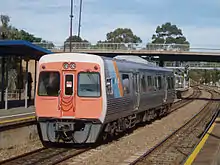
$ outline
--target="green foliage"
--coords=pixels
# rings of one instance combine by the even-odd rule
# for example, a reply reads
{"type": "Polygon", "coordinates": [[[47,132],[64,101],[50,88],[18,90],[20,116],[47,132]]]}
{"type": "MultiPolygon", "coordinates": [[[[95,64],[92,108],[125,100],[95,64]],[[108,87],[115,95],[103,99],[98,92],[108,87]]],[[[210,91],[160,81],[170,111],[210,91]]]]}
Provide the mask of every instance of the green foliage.
{"type": "Polygon", "coordinates": [[[183,35],[182,30],[175,25],[173,25],[169,22],[166,23],[161,25],[162,26],[157,26],[155,33],[152,37],[152,42],[146,45],[147,49],[154,50],[173,50],[188,51],[189,49],[189,42],[187,41],[185,36],[183,35]],[[167,45],[156,45],[156,46],[153,44],[172,44],[172,45],[168,47],[167,45]],[[177,44],[186,44],[183,46],[181,46],[177,44]]]}
{"type": "Polygon", "coordinates": [[[104,42],[117,43],[140,43],[142,42],[141,38],[137,36],[133,33],[131,29],[127,28],[118,28],[113,31],[106,34],[106,41],[104,42]]]}
{"type": "Polygon", "coordinates": [[[75,35],[71,37],[69,37],[65,40],[64,45],[65,49],[68,48],[69,50],[70,44],[70,39],[72,43],[71,44],[73,49],[84,48],[88,48],[89,44],[90,45],[88,41],[84,39],[83,39],[80,37],[75,35]]]}
{"type": "Polygon", "coordinates": [[[220,71],[216,70],[190,70],[189,73],[189,77],[195,81],[202,83],[210,83],[212,81],[214,83],[218,82],[220,78],[220,71]]]}
{"type": "Polygon", "coordinates": [[[141,38],[137,36],[133,33],[131,29],[127,28],[118,28],[106,34],[106,40],[104,41],[98,41],[96,46],[95,46],[96,48],[113,49],[134,49],[134,43],[140,43],[142,42],[141,38]],[[116,44],[111,44],[114,43],[116,44]],[[128,44],[123,44],[126,43],[128,44]]]}
{"type": "MultiPolygon", "coordinates": [[[[0,15],[0,39],[15,40],[25,40],[31,42],[36,42],[40,43],[37,45],[48,48],[53,48],[54,46],[55,45],[51,42],[46,41],[41,38],[37,37],[34,36],[34,35],[27,32],[23,30],[19,30],[15,27],[11,25],[10,24],[10,17],[6,15],[0,15]]],[[[13,56],[13,54],[8,58],[7,59],[8,61],[7,66],[9,70],[9,85],[10,89],[8,90],[15,90],[16,86],[15,88],[16,85],[18,89],[17,77],[25,77],[21,74],[17,73],[20,67],[19,65],[19,61],[20,61],[18,56],[13,56]]],[[[0,69],[2,69],[1,67],[0,69]]]]}
{"type": "Polygon", "coordinates": [[[10,19],[9,16],[5,15],[0,15],[1,22],[0,31],[1,32],[0,39],[18,40],[24,40],[35,43],[38,43],[39,46],[42,46],[46,48],[53,48],[54,46],[55,45],[51,42],[43,40],[42,38],[36,37],[34,35],[27,32],[23,30],[19,30],[13,26],[8,23],[10,23],[10,19]]]}
{"type": "Polygon", "coordinates": [[[72,43],[73,42],[87,42],[89,41],[85,40],[78,36],[74,35],[71,37],[69,36],[66,40],[65,42],[69,42],[71,38],[72,43]]]}

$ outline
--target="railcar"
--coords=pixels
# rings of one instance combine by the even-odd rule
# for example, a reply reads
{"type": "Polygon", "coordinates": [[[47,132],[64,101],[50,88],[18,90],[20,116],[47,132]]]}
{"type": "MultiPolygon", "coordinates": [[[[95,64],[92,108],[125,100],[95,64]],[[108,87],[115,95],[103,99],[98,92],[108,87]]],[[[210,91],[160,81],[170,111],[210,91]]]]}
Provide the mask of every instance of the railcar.
{"type": "Polygon", "coordinates": [[[183,89],[184,87],[184,76],[183,75],[175,74],[174,73],[175,79],[175,89],[183,89]]]}
{"type": "Polygon", "coordinates": [[[174,100],[175,95],[174,82],[174,75],[173,71],[162,67],[151,66],[146,64],[119,59],[102,57],[96,55],[76,53],[61,53],[45,55],[39,60],[38,68],[37,87],[35,102],[37,121],[37,126],[40,138],[42,142],[45,146],[56,143],[67,143],[78,144],[95,143],[101,137],[105,139],[135,126],[137,123],[151,120],[158,116],[165,115],[169,110],[174,100]]]}

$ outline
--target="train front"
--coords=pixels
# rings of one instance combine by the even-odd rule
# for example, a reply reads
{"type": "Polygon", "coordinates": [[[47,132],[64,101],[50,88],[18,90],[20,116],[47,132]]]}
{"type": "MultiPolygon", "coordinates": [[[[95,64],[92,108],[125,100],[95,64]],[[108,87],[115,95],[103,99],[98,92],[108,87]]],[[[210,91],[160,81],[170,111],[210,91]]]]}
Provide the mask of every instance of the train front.
{"type": "Polygon", "coordinates": [[[64,54],[56,54],[43,56],[39,62],[38,80],[35,103],[36,109],[36,113],[38,124],[38,132],[41,140],[44,145],[58,143],[94,143],[97,139],[101,129],[105,114],[105,108],[103,100],[105,90],[104,81],[104,77],[103,60],[98,56],[80,54],[66,53],[64,54]]]}

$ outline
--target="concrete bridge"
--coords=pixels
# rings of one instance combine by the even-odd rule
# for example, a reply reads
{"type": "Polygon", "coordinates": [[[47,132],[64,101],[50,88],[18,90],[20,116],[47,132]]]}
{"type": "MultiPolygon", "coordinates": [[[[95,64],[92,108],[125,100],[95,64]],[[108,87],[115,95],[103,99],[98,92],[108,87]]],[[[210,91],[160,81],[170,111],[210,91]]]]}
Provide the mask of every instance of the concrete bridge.
{"type": "MultiPolygon", "coordinates": [[[[72,50],[71,52],[82,53],[97,54],[97,55],[113,57],[117,55],[131,55],[146,56],[150,56],[153,58],[159,58],[159,60],[164,61],[206,61],[219,62],[220,60],[220,45],[219,48],[202,48],[190,47],[189,45],[181,44],[147,44],[125,43],[99,43],[94,45],[90,43],[84,42],[73,42],[72,45],[72,50]]],[[[69,45],[69,43],[67,43],[63,46],[49,47],[51,45],[39,43],[33,43],[40,46],[41,46],[50,50],[53,52],[57,53],[64,52],[70,52],[69,45]]]]}

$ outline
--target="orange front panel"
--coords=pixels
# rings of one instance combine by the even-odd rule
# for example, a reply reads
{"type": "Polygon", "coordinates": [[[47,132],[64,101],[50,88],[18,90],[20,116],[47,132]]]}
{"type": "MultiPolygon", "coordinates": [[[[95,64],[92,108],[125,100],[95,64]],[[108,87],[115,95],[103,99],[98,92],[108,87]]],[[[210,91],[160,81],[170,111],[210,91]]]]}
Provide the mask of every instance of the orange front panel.
{"type": "Polygon", "coordinates": [[[39,97],[39,95],[36,99],[35,105],[36,109],[36,115],[39,117],[56,117],[56,118],[60,117],[60,111],[58,111],[58,106],[57,101],[58,103],[58,98],[53,97],[52,99],[52,97],[48,98],[44,97],[39,97]]]}
{"type": "MultiPolygon", "coordinates": [[[[63,67],[63,62],[53,62],[55,63],[50,63],[42,64],[40,67],[39,72],[44,71],[58,71],[60,74],[60,97],[38,96],[37,94],[36,99],[36,112],[37,116],[46,117],[55,117],[60,118],[64,117],[77,118],[99,118],[101,114],[102,110],[102,97],[93,98],[83,97],[79,97],[77,94],[78,73],[81,72],[99,72],[100,74],[100,67],[98,64],[92,63],[82,63],[84,62],[79,63],[75,62],[76,66],[75,70],[70,69],[64,70],[63,67]],[[65,92],[64,87],[65,83],[64,76],[65,73],[69,74],[73,74],[74,76],[74,95],[72,96],[67,96],[63,93],[65,92]],[[41,67],[44,66],[44,69],[41,67]]],[[[100,78],[101,80],[101,75],[100,78]]],[[[100,91],[101,93],[101,88],[100,91]]]]}
{"type": "Polygon", "coordinates": [[[92,99],[94,98],[89,99],[91,98],[81,98],[77,97],[76,100],[77,100],[76,109],[76,118],[99,118],[101,114],[102,110],[102,98],[96,99],[98,98],[92,99]]]}

